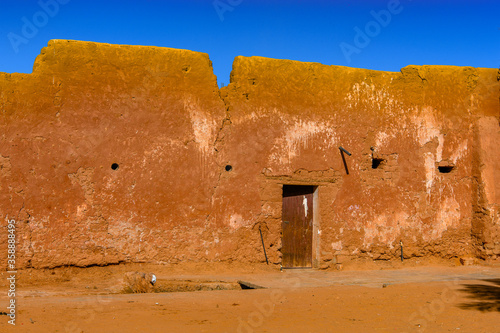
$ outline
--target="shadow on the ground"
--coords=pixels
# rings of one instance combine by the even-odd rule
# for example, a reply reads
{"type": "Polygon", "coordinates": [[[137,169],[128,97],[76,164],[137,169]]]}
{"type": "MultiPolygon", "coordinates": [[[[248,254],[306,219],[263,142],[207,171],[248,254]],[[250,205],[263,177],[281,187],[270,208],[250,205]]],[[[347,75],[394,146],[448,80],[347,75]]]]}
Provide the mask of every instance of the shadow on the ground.
{"type": "Polygon", "coordinates": [[[488,282],[488,284],[468,284],[464,285],[461,291],[470,294],[466,297],[474,300],[469,303],[464,303],[459,305],[460,309],[471,310],[476,310],[486,312],[496,311],[500,312],[500,279],[487,279],[481,281],[488,282]]]}

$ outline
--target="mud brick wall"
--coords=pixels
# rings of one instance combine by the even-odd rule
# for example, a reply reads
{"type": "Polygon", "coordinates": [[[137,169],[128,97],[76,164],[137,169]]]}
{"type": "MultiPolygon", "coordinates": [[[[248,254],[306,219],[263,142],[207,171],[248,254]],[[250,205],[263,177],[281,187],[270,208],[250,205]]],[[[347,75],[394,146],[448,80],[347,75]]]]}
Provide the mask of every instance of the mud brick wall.
{"type": "MultiPolygon", "coordinates": [[[[314,184],[318,186],[320,219],[314,256],[319,266],[321,262],[340,258],[366,257],[377,259],[397,258],[400,239],[404,243],[407,256],[436,256],[448,258],[457,256],[472,255],[483,258],[500,255],[498,210],[500,201],[499,143],[499,84],[496,69],[442,66],[407,66],[398,73],[392,73],[255,57],[249,58],[239,57],[234,61],[231,84],[221,90],[229,109],[231,128],[224,150],[234,169],[234,174],[219,187],[233,188],[231,197],[224,193],[228,199],[260,197],[262,201],[241,205],[239,214],[247,225],[252,225],[256,215],[269,229],[268,242],[279,246],[281,203],[278,197],[280,184],[314,184]],[[347,175],[338,146],[345,148],[353,154],[346,157],[347,175]]],[[[226,210],[221,216],[234,216],[234,211],[226,210]]]]}
{"type": "Polygon", "coordinates": [[[50,41],[35,62],[33,74],[0,74],[0,211],[2,218],[0,257],[7,253],[7,218],[18,221],[18,266],[39,268],[66,265],[84,266],[128,262],[238,261],[251,263],[264,261],[259,232],[261,228],[271,263],[281,263],[281,213],[282,185],[316,185],[317,216],[313,241],[313,258],[315,267],[327,267],[336,262],[360,258],[397,259],[400,240],[405,244],[405,256],[450,258],[464,256],[491,259],[500,257],[500,100],[500,74],[497,69],[442,66],[407,66],[399,72],[384,72],[256,57],[236,57],[229,85],[219,90],[208,55],[184,50],[57,40],[50,41]],[[348,174],[338,147],[342,146],[353,154],[345,157],[348,174]]]}
{"type": "Polygon", "coordinates": [[[32,74],[3,74],[0,79],[1,100],[0,149],[2,168],[0,199],[2,216],[16,219],[19,224],[19,265],[38,267],[69,265],[98,265],[130,261],[164,261],[207,258],[203,239],[211,238],[213,231],[208,222],[211,212],[211,202],[220,172],[216,162],[217,154],[214,148],[218,130],[225,116],[225,107],[221,99],[208,55],[189,51],[150,47],[112,45],[69,41],[51,41],[36,60],[32,74]],[[118,169],[111,169],[116,162],[118,169]]]}

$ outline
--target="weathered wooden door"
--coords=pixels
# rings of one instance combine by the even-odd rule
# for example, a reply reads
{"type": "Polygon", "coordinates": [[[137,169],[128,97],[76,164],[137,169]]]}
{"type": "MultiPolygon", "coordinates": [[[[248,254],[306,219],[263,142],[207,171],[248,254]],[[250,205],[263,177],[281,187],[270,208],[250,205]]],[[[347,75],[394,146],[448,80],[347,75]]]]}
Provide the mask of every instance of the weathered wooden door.
{"type": "Polygon", "coordinates": [[[282,216],[282,267],[312,267],[312,242],[313,220],[313,198],[314,186],[299,186],[283,185],[282,216]]]}

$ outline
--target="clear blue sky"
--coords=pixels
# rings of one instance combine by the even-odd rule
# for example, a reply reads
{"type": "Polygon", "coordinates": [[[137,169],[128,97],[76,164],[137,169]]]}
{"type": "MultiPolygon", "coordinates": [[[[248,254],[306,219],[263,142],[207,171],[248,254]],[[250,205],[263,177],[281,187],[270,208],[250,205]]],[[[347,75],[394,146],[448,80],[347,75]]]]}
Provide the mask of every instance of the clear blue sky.
{"type": "Polygon", "coordinates": [[[391,71],[398,71],[402,67],[412,64],[419,65],[430,64],[484,67],[500,67],[500,0],[461,1],[399,0],[380,1],[312,0],[194,0],[176,1],[144,0],[140,1],[120,0],[101,1],[87,0],[0,0],[0,72],[31,73],[34,59],[50,39],[68,39],[122,44],[163,46],[205,52],[210,55],[219,84],[228,82],[234,56],[258,56],[391,71]],[[378,22],[374,17],[381,13],[380,17],[378,22]]]}

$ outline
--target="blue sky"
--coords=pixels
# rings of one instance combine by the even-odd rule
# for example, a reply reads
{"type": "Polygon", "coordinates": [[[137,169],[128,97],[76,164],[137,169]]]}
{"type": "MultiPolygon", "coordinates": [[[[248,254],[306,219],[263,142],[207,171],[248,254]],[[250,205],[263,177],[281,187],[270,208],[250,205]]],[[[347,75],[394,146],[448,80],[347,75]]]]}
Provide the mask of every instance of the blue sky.
{"type": "Polygon", "coordinates": [[[390,71],[398,71],[406,65],[449,65],[499,68],[500,64],[500,0],[453,1],[405,0],[372,1],[316,0],[195,0],[175,1],[145,0],[141,1],[119,0],[100,1],[86,0],[0,0],[0,72],[11,72],[31,73],[34,60],[50,39],[68,39],[132,45],[150,45],[186,49],[209,53],[219,84],[228,84],[232,63],[235,56],[257,56],[390,71]]]}

